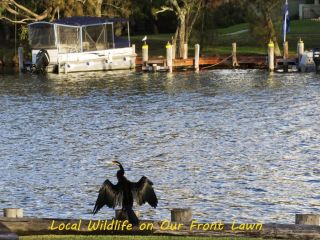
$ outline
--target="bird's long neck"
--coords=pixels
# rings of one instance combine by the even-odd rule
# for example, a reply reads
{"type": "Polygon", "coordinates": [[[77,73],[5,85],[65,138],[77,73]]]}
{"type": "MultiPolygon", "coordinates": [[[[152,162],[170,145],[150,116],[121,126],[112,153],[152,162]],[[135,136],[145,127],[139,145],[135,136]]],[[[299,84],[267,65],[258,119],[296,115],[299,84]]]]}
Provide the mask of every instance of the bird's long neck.
{"type": "Polygon", "coordinates": [[[123,167],[120,163],[119,168],[121,169],[117,172],[117,176],[118,180],[119,180],[124,177],[124,174],[125,172],[123,167]]]}

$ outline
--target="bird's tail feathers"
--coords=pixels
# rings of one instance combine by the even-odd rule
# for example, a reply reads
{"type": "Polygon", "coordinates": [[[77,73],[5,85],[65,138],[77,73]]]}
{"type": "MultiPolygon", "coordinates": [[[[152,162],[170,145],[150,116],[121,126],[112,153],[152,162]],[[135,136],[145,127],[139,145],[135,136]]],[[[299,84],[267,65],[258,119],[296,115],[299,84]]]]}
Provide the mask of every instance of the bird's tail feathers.
{"type": "Polygon", "coordinates": [[[139,225],[139,220],[132,208],[126,208],[127,218],[128,216],[128,221],[134,226],[139,225]]]}

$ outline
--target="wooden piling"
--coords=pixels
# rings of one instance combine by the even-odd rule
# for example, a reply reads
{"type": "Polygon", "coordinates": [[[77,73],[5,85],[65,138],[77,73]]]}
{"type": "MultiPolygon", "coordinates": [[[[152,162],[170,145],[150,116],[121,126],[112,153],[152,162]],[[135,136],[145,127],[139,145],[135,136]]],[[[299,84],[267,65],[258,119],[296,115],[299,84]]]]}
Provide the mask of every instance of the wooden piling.
{"type": "Polygon", "coordinates": [[[271,39],[268,45],[268,67],[269,71],[274,71],[274,44],[272,40],[271,39]]]}
{"type": "Polygon", "coordinates": [[[288,42],[286,41],[283,45],[283,58],[284,60],[288,59],[288,54],[289,56],[288,51],[288,42]]]}
{"type": "Polygon", "coordinates": [[[192,220],[192,212],[191,208],[173,208],[175,209],[171,209],[171,221],[173,222],[186,223],[190,223],[192,220]]]}
{"type": "Polygon", "coordinates": [[[172,44],[172,59],[175,59],[176,53],[176,45],[172,44]]]}
{"type": "Polygon", "coordinates": [[[20,73],[23,69],[24,67],[24,60],[23,51],[23,47],[19,47],[18,50],[18,54],[19,68],[20,73]]]}
{"type": "Polygon", "coordinates": [[[13,218],[23,218],[23,209],[19,208],[4,208],[3,211],[4,217],[13,218]]]}
{"type": "Polygon", "coordinates": [[[237,49],[237,45],[234,41],[234,43],[232,43],[232,66],[234,67],[238,67],[239,65],[237,59],[237,53],[236,55],[237,49]]]}
{"type": "Polygon", "coordinates": [[[135,55],[136,53],[136,48],[135,44],[132,44],[132,54],[135,55]]]}
{"type": "Polygon", "coordinates": [[[295,219],[295,224],[306,225],[315,225],[320,226],[320,215],[318,214],[296,214],[295,219]]]}
{"type": "Polygon", "coordinates": [[[172,45],[168,42],[166,45],[166,53],[167,61],[167,65],[169,72],[172,72],[173,70],[173,59],[172,57],[173,53],[172,49],[172,45]]]}
{"type": "Polygon", "coordinates": [[[194,67],[196,72],[199,72],[199,66],[200,50],[200,46],[199,44],[195,44],[195,52],[194,67]]]}
{"type": "Polygon", "coordinates": [[[187,59],[188,57],[188,44],[186,43],[184,43],[183,48],[183,59],[187,59]]]}
{"type": "Polygon", "coordinates": [[[301,39],[301,37],[299,41],[298,40],[297,49],[298,63],[300,66],[300,63],[302,56],[304,52],[304,43],[301,39]]]}
{"type": "Polygon", "coordinates": [[[147,65],[148,59],[148,45],[145,43],[142,47],[142,57],[143,65],[147,65]]]}

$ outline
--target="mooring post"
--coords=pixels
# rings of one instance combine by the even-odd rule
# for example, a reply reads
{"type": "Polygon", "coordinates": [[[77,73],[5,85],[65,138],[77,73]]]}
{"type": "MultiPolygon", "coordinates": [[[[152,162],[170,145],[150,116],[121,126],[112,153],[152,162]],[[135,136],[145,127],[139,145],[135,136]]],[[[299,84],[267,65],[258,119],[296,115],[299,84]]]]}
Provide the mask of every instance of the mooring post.
{"type": "Polygon", "coordinates": [[[269,71],[274,71],[274,44],[272,40],[271,39],[268,45],[268,65],[269,71]]]}
{"type": "Polygon", "coordinates": [[[148,46],[145,42],[142,47],[142,57],[143,65],[145,65],[146,67],[148,60],[148,46]]]}
{"type": "Polygon", "coordinates": [[[132,55],[135,55],[136,53],[136,48],[135,44],[132,44],[132,55]]]}
{"type": "Polygon", "coordinates": [[[176,45],[172,44],[172,59],[175,59],[176,51],[176,45]]]}
{"type": "Polygon", "coordinates": [[[23,218],[23,209],[19,208],[4,208],[3,211],[4,217],[13,218],[23,218]]]}
{"type": "Polygon", "coordinates": [[[288,41],[284,42],[283,47],[283,64],[284,72],[288,72],[288,60],[287,62],[288,58],[288,42],[286,42],[288,41]]]}
{"type": "Polygon", "coordinates": [[[183,59],[187,59],[188,57],[188,44],[186,43],[184,43],[183,48],[183,59]]]}
{"type": "Polygon", "coordinates": [[[283,57],[286,61],[288,58],[288,41],[286,41],[283,45],[283,57]]]}
{"type": "Polygon", "coordinates": [[[196,72],[199,72],[199,62],[200,50],[200,46],[199,44],[195,44],[195,52],[194,67],[196,72]]]}
{"type": "Polygon", "coordinates": [[[298,66],[300,66],[300,62],[303,54],[304,52],[304,43],[300,37],[300,40],[298,41],[297,48],[298,62],[298,66]]]}
{"type": "Polygon", "coordinates": [[[169,70],[169,72],[172,72],[173,70],[173,61],[172,54],[173,56],[172,52],[173,53],[172,49],[172,45],[168,42],[166,45],[166,52],[167,62],[167,66],[169,70]]]}
{"type": "Polygon", "coordinates": [[[19,66],[19,70],[21,73],[24,67],[23,64],[24,60],[23,51],[23,47],[19,47],[18,50],[18,56],[19,66]]]}
{"type": "Polygon", "coordinates": [[[296,214],[295,219],[295,224],[308,225],[315,225],[320,226],[320,215],[318,214],[296,214]]]}
{"type": "Polygon", "coordinates": [[[239,65],[237,59],[237,52],[236,54],[237,50],[237,45],[235,41],[233,44],[232,42],[232,66],[234,67],[238,67],[239,65]]]}
{"type": "Polygon", "coordinates": [[[173,208],[175,209],[171,209],[171,220],[172,222],[189,223],[192,221],[192,212],[191,208],[173,208]]]}
{"type": "MultiPolygon", "coordinates": [[[[127,218],[127,214],[125,210],[120,209],[116,209],[115,212],[115,219],[118,220],[128,220],[127,218]]],[[[138,211],[134,211],[134,212],[139,219],[140,216],[140,212],[138,211]]]]}

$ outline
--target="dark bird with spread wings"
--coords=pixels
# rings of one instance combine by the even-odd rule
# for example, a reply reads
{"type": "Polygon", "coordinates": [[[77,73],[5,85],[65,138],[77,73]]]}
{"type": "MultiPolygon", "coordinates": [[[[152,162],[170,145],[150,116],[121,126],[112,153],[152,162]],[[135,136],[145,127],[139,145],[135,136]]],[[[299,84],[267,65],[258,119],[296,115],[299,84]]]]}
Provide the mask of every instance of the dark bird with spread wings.
{"type": "Polygon", "coordinates": [[[137,182],[132,182],[127,179],[124,175],[125,172],[123,166],[117,161],[112,161],[113,164],[119,166],[120,170],[117,171],[117,175],[118,183],[115,185],[111,183],[108,179],[104,182],[99,191],[99,193],[93,212],[95,214],[105,205],[110,208],[114,208],[117,206],[121,206],[122,210],[126,211],[129,222],[134,225],[138,225],[139,221],[136,215],[133,210],[133,203],[134,199],[139,205],[141,205],[147,202],[153,207],[156,208],[158,203],[158,201],[154,190],[152,186],[153,184],[148,178],[144,176],[137,182]]]}

